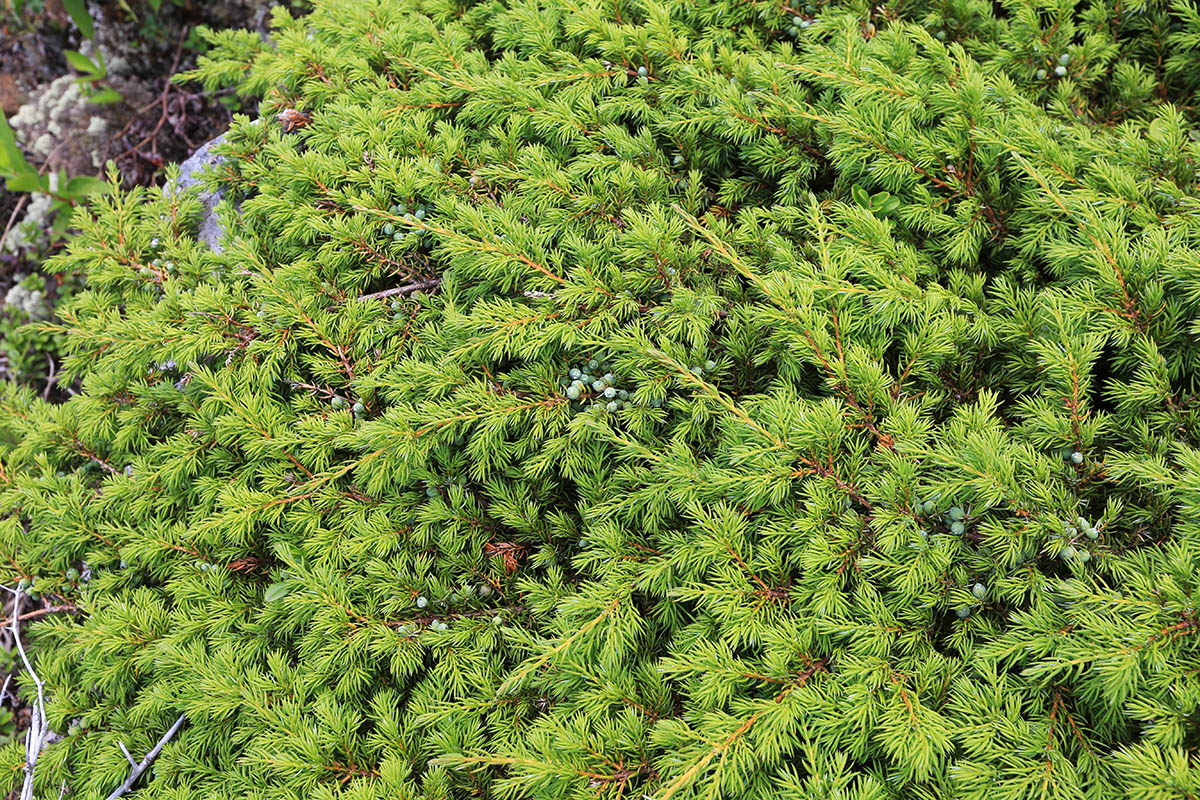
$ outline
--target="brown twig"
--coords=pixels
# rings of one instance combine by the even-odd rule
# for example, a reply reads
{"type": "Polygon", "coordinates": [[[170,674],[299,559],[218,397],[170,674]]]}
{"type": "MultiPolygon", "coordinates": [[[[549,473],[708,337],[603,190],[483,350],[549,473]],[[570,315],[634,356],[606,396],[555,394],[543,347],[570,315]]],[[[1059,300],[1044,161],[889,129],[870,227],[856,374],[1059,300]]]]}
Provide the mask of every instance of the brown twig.
{"type": "MultiPolygon", "coordinates": [[[[36,619],[55,613],[81,614],[83,611],[73,604],[63,604],[65,605],[51,606],[47,607],[19,615],[16,619],[20,622],[36,619]]],[[[0,627],[9,626],[12,622],[12,618],[8,618],[0,621],[0,627]]]]}
{"type": "Polygon", "coordinates": [[[111,474],[119,474],[120,471],[87,447],[76,437],[73,442],[74,447],[72,449],[78,454],[96,463],[111,474]]]}
{"type": "Polygon", "coordinates": [[[29,194],[22,195],[10,216],[2,234],[0,234],[0,246],[6,240],[7,236],[13,227],[19,214],[27,202],[30,196],[29,194]]]}
{"type": "MultiPolygon", "coordinates": [[[[118,161],[123,158],[136,152],[146,143],[152,143],[152,153],[157,155],[157,137],[162,128],[169,118],[168,100],[170,91],[173,85],[172,80],[178,68],[181,59],[183,47],[190,29],[186,25],[183,30],[177,46],[172,64],[167,74],[162,91],[156,104],[161,106],[160,118],[152,131],[136,143],[115,157],[114,161],[118,161]]],[[[118,136],[122,134],[132,123],[132,119],[118,136]]],[[[141,113],[140,109],[135,115],[134,119],[141,113]]],[[[145,106],[146,110],[153,106],[145,106]]]]}

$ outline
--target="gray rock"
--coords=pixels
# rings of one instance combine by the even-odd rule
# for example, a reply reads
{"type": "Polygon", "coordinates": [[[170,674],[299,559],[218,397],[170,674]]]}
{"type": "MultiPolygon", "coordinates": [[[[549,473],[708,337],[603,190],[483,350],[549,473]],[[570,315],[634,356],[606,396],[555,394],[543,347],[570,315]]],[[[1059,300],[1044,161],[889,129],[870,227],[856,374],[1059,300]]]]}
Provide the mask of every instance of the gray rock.
{"type": "MultiPolygon", "coordinates": [[[[215,192],[203,191],[197,196],[204,206],[196,237],[206,244],[215,252],[222,252],[221,242],[225,237],[226,231],[217,217],[216,208],[224,197],[226,191],[222,189],[215,192]]],[[[208,168],[218,166],[225,162],[224,158],[213,153],[213,148],[225,139],[222,134],[202,146],[180,165],[180,174],[177,186],[180,190],[199,185],[199,174],[208,168]]]]}
{"type": "MultiPolygon", "coordinates": [[[[197,196],[204,206],[196,237],[218,253],[222,251],[221,242],[227,234],[216,213],[216,207],[224,198],[226,193],[223,188],[215,192],[203,191],[197,196]]],[[[177,188],[181,190],[200,185],[199,175],[210,167],[218,167],[228,160],[212,153],[214,147],[223,142],[226,134],[221,134],[200,147],[185,161],[180,164],[180,175],[177,188]]],[[[281,123],[285,134],[293,133],[311,122],[311,115],[289,108],[276,115],[276,119],[281,123]]],[[[250,124],[265,125],[265,119],[261,116],[250,124]]],[[[235,213],[240,208],[235,204],[235,213]]]]}

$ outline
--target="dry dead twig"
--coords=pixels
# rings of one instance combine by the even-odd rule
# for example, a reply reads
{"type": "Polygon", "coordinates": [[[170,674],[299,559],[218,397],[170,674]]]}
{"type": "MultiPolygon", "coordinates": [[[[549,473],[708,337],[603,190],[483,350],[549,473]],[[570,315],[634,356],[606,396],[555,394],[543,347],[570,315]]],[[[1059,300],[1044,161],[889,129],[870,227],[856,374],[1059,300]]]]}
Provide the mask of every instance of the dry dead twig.
{"type": "Polygon", "coordinates": [[[36,698],[30,706],[30,722],[26,739],[26,758],[24,768],[25,775],[20,795],[20,800],[33,800],[35,765],[42,750],[49,741],[50,733],[45,712],[44,683],[36,674],[27,656],[20,637],[19,627],[21,618],[20,609],[22,589],[8,589],[14,593],[14,598],[11,622],[11,631],[24,668],[36,687],[36,698]]]}
{"type": "Polygon", "coordinates": [[[108,796],[107,800],[115,800],[128,792],[137,780],[150,766],[157,757],[165,745],[179,730],[186,720],[186,714],[181,714],[172,726],[139,763],[135,763],[123,743],[119,743],[122,750],[132,765],[132,771],[123,784],[108,796]]]}
{"type": "Polygon", "coordinates": [[[437,287],[441,282],[441,278],[433,278],[407,284],[367,295],[362,295],[357,299],[364,301],[383,299],[393,296],[409,294],[418,291],[437,287]]]}

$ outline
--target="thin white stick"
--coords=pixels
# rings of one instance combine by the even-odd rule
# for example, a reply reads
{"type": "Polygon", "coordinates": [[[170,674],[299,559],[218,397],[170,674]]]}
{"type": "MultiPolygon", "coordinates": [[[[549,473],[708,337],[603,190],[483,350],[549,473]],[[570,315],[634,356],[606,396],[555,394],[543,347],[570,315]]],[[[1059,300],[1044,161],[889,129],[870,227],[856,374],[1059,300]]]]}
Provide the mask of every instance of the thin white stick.
{"type": "Polygon", "coordinates": [[[123,742],[118,742],[120,748],[132,767],[137,768],[138,763],[131,755],[126,747],[123,742]]]}
{"type": "Polygon", "coordinates": [[[31,708],[30,723],[26,743],[26,762],[24,768],[25,775],[19,800],[33,800],[35,767],[37,759],[46,742],[49,731],[46,725],[44,697],[44,684],[34,671],[21,642],[19,630],[21,594],[21,588],[13,589],[14,598],[11,630],[25,669],[36,685],[38,698],[31,708]]]}
{"type": "Polygon", "coordinates": [[[129,791],[140,776],[151,764],[159,754],[166,743],[175,735],[185,722],[187,716],[182,713],[172,726],[140,763],[134,766],[129,776],[121,786],[108,796],[107,800],[115,800],[129,791]]]}

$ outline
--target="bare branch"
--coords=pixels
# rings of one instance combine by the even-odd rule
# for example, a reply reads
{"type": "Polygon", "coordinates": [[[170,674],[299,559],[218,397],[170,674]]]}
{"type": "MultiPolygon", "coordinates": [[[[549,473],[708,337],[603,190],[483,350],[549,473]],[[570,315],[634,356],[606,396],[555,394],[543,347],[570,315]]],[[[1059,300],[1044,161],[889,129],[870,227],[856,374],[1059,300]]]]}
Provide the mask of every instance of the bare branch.
{"type": "MultiPolygon", "coordinates": [[[[71,604],[49,606],[19,615],[18,620],[22,622],[40,618],[49,614],[60,613],[79,614],[84,612],[76,606],[71,604]]],[[[5,619],[0,622],[0,627],[11,625],[12,619],[5,619]]]]}
{"type": "Polygon", "coordinates": [[[57,366],[55,360],[48,352],[46,355],[49,362],[49,372],[46,381],[45,387],[42,394],[44,400],[48,399],[54,384],[54,381],[57,375],[57,366]]]}
{"type": "Polygon", "coordinates": [[[27,194],[23,194],[15,206],[6,226],[0,236],[0,244],[1,246],[15,224],[18,216],[31,195],[27,194]]]}
{"type": "Polygon", "coordinates": [[[441,278],[432,278],[407,284],[378,292],[361,296],[357,299],[364,301],[380,299],[384,299],[392,296],[408,294],[419,290],[435,288],[441,283],[441,278]]]}
{"type": "MultiPolygon", "coordinates": [[[[115,800],[128,792],[137,780],[150,766],[157,757],[166,743],[176,734],[183,725],[186,719],[186,714],[181,714],[172,726],[140,763],[134,765],[130,774],[123,784],[108,796],[107,800],[115,800]]],[[[126,750],[122,743],[122,751],[126,750]]]]}
{"type": "Polygon", "coordinates": [[[14,598],[11,622],[11,630],[17,648],[26,671],[36,686],[36,698],[30,709],[30,723],[27,734],[26,745],[26,760],[24,768],[25,776],[20,795],[20,800],[33,800],[35,763],[47,741],[49,733],[45,715],[44,684],[34,671],[21,642],[19,628],[21,615],[20,608],[22,590],[18,588],[13,590],[14,598]]]}
{"type": "Polygon", "coordinates": [[[122,740],[118,742],[120,748],[132,767],[136,769],[139,763],[132,757],[122,740]]]}

